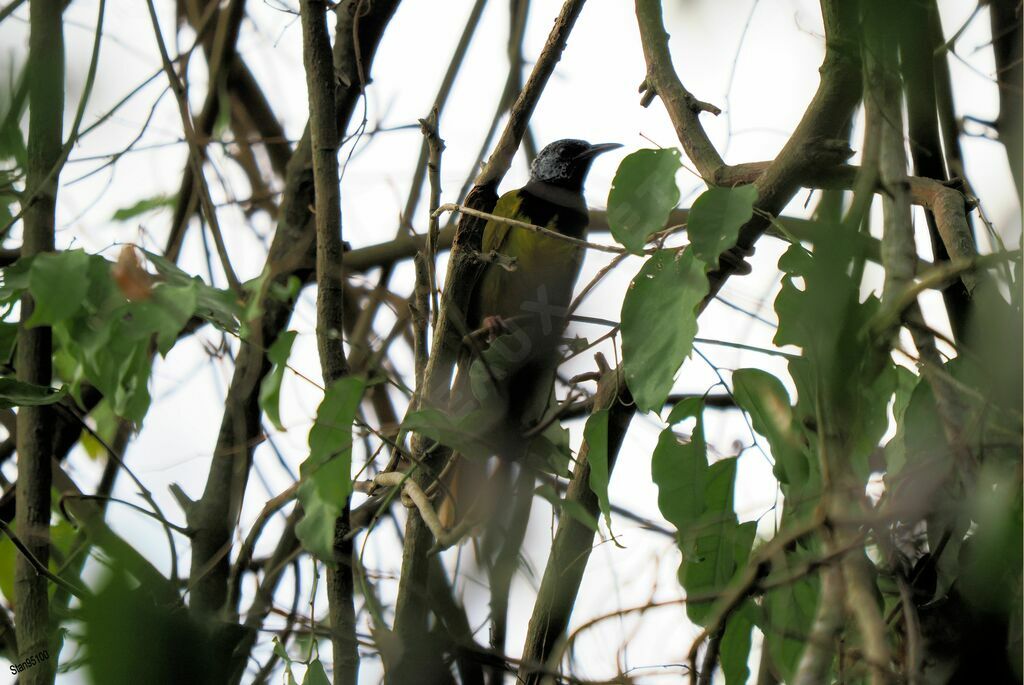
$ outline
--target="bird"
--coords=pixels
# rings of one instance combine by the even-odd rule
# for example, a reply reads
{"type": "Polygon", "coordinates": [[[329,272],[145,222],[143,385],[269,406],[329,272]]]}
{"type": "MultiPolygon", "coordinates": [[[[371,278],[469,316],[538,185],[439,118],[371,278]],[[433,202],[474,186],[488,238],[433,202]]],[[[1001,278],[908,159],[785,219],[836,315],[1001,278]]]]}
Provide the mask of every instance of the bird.
{"type": "MultiPolygon", "coordinates": [[[[500,254],[488,263],[475,284],[466,318],[467,330],[488,333],[482,344],[464,345],[459,357],[459,370],[453,390],[453,414],[474,415],[471,425],[481,439],[491,445],[494,453],[507,461],[522,461],[530,444],[529,430],[537,427],[552,403],[555,374],[560,358],[558,350],[584,254],[582,245],[492,218],[484,226],[481,254],[500,254]]],[[[529,180],[523,187],[503,193],[490,214],[545,228],[571,238],[583,239],[590,219],[583,192],[585,180],[596,156],[620,147],[618,143],[592,144],[580,139],[560,139],[545,146],[531,163],[529,180]]],[[[454,523],[463,507],[458,494],[461,467],[455,454],[447,479],[447,493],[440,509],[442,523],[454,523]]]]}

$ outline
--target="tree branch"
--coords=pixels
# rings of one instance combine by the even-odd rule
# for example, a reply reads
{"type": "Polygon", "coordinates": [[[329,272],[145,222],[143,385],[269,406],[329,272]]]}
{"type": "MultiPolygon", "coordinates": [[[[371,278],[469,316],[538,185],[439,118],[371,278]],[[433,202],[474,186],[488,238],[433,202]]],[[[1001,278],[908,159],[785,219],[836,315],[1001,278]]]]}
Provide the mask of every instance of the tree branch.
{"type": "MultiPolygon", "coordinates": [[[[524,685],[536,685],[542,681],[544,673],[535,667],[554,668],[557,664],[549,663],[557,645],[563,640],[593,545],[594,531],[572,516],[561,516],[530,620],[518,677],[524,685]]],[[[607,371],[599,382],[595,402],[595,410],[609,409],[607,445],[608,473],[612,471],[628,426],[636,411],[621,368],[607,371]]],[[[567,501],[576,502],[595,518],[599,513],[599,501],[590,486],[589,444],[584,443],[577,456],[576,463],[565,497],[567,501]]]]}
{"type": "MultiPolygon", "coordinates": [[[[193,26],[199,34],[208,65],[209,83],[204,103],[194,123],[194,140],[190,141],[201,161],[206,160],[206,142],[213,131],[219,112],[221,102],[219,86],[233,61],[241,22],[244,16],[245,0],[232,0],[227,6],[215,13],[216,39],[209,30],[209,21],[199,25],[194,21],[193,26]]],[[[183,171],[182,180],[174,207],[170,231],[164,253],[167,258],[176,261],[180,253],[186,229],[197,207],[197,201],[202,190],[199,186],[204,180],[198,179],[191,151],[190,158],[183,171]]],[[[216,5],[210,2],[205,9],[212,10],[216,5]]]]}
{"type": "Polygon", "coordinates": [[[710,182],[725,164],[721,156],[711,142],[699,121],[699,114],[703,111],[709,111],[716,115],[721,112],[715,107],[699,101],[684,87],[674,68],[669,47],[669,36],[664,27],[661,0],[636,0],[636,13],[644,55],[647,66],[647,76],[641,87],[641,92],[647,91],[641,104],[647,107],[653,94],[657,94],[664,104],[684,150],[702,177],[710,182]]]}
{"type": "MultiPolygon", "coordinates": [[[[315,247],[315,233],[311,230],[309,208],[315,201],[313,194],[312,147],[308,126],[288,165],[278,224],[265,266],[269,275],[258,295],[262,317],[251,325],[251,339],[241,346],[226,400],[221,427],[202,498],[189,511],[189,525],[195,531],[192,554],[192,608],[199,613],[216,612],[225,602],[229,570],[230,532],[236,521],[246,487],[254,449],[261,432],[258,387],[270,366],[265,354],[266,348],[285,327],[294,307],[294,301],[283,301],[272,293],[285,286],[292,275],[307,278],[315,247]]],[[[367,8],[365,0],[347,0],[336,9],[338,20],[333,60],[339,89],[336,95],[336,122],[339,132],[346,128],[363,90],[355,75],[357,60],[368,70],[383,33],[398,4],[398,0],[376,0],[367,8]],[[355,11],[361,5],[365,12],[358,18],[359,56],[355,55],[354,35],[355,11]]]]}

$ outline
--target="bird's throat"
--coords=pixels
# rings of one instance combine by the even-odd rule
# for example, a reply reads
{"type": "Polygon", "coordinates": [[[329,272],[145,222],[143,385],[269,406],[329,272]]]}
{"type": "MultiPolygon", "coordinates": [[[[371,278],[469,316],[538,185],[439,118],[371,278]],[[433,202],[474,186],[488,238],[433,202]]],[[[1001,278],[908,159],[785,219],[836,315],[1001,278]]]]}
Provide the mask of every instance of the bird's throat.
{"type": "Polygon", "coordinates": [[[531,180],[522,188],[523,192],[540,200],[551,204],[561,210],[579,214],[585,223],[588,216],[585,198],[581,190],[573,190],[543,181],[531,180]]]}

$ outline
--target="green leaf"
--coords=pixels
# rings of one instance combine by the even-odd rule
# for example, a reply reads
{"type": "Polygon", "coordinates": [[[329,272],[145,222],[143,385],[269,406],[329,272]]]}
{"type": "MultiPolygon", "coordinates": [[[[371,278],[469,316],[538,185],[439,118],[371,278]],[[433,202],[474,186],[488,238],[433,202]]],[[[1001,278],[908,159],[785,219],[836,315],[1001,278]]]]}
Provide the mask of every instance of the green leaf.
{"type": "Polygon", "coordinates": [[[801,441],[799,427],[794,417],[789,397],[781,381],[760,369],[741,369],[734,372],[732,378],[734,388],[733,394],[738,405],[750,414],[754,430],[767,438],[775,461],[774,473],[782,484],[792,483],[803,484],[809,475],[808,457],[801,441]]]}
{"type": "Polygon", "coordinates": [[[854,473],[866,483],[870,468],[870,458],[888,425],[887,405],[896,387],[896,379],[888,346],[868,336],[868,327],[879,307],[879,300],[872,295],[861,299],[858,233],[845,227],[821,224],[821,230],[829,230],[829,240],[816,242],[813,254],[795,244],[779,259],[779,268],[786,273],[775,303],[779,324],[774,340],[777,345],[793,344],[802,347],[802,357],[790,360],[790,373],[797,385],[797,393],[805,408],[818,407],[809,413],[829,418],[830,425],[818,426],[821,431],[849,436],[842,458],[852,464],[854,473]]]}
{"type": "Polygon", "coordinates": [[[752,184],[733,188],[711,186],[695,200],[690,211],[687,223],[687,232],[693,253],[710,267],[716,266],[721,253],[735,245],[740,229],[753,215],[753,206],[758,197],[757,189],[752,184]]]}
{"type": "Polygon", "coordinates": [[[622,160],[615,175],[608,198],[607,218],[612,235],[621,244],[635,254],[641,254],[647,239],[650,235],[664,228],[670,212],[678,204],[680,193],[674,177],[681,165],[679,151],[674,149],[643,149],[630,154],[622,160]]]}
{"type": "Polygon", "coordinates": [[[289,664],[293,661],[288,653],[286,648],[277,635],[273,635],[272,638],[273,652],[280,658],[288,664],[289,664]]]}
{"type": "Polygon", "coordinates": [[[30,327],[44,325],[53,325],[66,319],[72,315],[81,307],[84,296],[88,289],[90,256],[81,250],[70,250],[57,253],[42,253],[35,256],[30,267],[29,288],[34,300],[34,309],[26,324],[30,327]]]}
{"type": "Polygon", "coordinates": [[[0,109],[4,114],[0,121],[0,160],[14,160],[18,168],[25,169],[27,164],[27,151],[22,130],[20,124],[28,99],[27,97],[20,100],[16,99],[10,102],[0,102],[0,109]]]}
{"type": "Polygon", "coordinates": [[[539,435],[535,436],[530,442],[527,454],[527,458],[534,467],[560,477],[569,477],[572,458],[569,431],[558,422],[554,421],[539,435]]]}
{"type": "Polygon", "coordinates": [[[611,532],[611,511],[608,493],[609,477],[608,450],[608,428],[609,410],[603,409],[593,413],[589,418],[584,429],[584,439],[588,447],[587,458],[590,467],[589,486],[596,496],[607,527],[611,532]]]}
{"type": "Polygon", "coordinates": [[[94,595],[84,598],[76,612],[76,636],[84,647],[85,659],[89,674],[85,681],[107,685],[134,685],[140,683],[225,683],[231,680],[232,660],[226,657],[241,638],[241,626],[218,626],[195,619],[185,609],[154,600],[154,593],[174,592],[169,587],[157,589],[127,576],[122,568],[115,566],[114,574],[94,595]]]}
{"type": "Polygon", "coordinates": [[[802,637],[810,633],[818,601],[819,585],[818,578],[813,576],[799,579],[769,590],[765,595],[763,603],[763,618],[760,625],[765,636],[765,646],[768,650],[773,663],[779,671],[783,682],[793,682],[806,642],[802,637]]]}
{"type": "Polygon", "coordinates": [[[198,290],[195,282],[179,285],[161,284],[154,288],[150,300],[129,303],[124,310],[122,333],[131,336],[137,340],[148,340],[155,335],[159,352],[165,356],[176,342],[180,333],[196,311],[198,300],[198,290]]]}
{"type": "Polygon", "coordinates": [[[152,197],[142,199],[130,206],[119,209],[111,216],[112,220],[124,222],[144,214],[161,209],[173,207],[176,201],[176,197],[168,195],[157,195],[152,197]]]}
{"type": "MultiPolygon", "coordinates": [[[[50,541],[54,548],[61,552],[65,558],[72,550],[72,545],[78,540],[78,531],[66,518],[57,518],[50,527],[50,541]]],[[[56,563],[55,559],[51,557],[50,561],[51,569],[57,574],[60,570],[60,565],[56,563]]]]}
{"type": "Polygon", "coordinates": [[[707,293],[708,285],[703,266],[689,251],[660,250],[648,259],[632,282],[623,302],[621,317],[623,354],[626,380],[640,411],[660,411],[672,387],[675,374],[691,352],[693,339],[697,331],[697,307],[707,293]]]}
{"type": "Polygon", "coordinates": [[[304,516],[296,526],[296,534],[305,548],[328,564],[333,564],[333,545],[335,522],[352,490],[351,473],[352,439],[352,427],[365,385],[364,379],[350,375],[329,385],[318,408],[316,419],[310,430],[308,440],[310,455],[300,466],[301,482],[298,491],[298,498],[304,509],[304,516]]]}
{"type": "Polygon", "coordinates": [[[29,281],[33,257],[22,257],[13,264],[0,271],[2,275],[2,285],[0,285],[0,303],[10,304],[18,300],[22,294],[29,286],[29,281]]]}
{"type": "Polygon", "coordinates": [[[330,685],[330,681],[327,677],[325,670],[319,659],[314,659],[307,667],[302,683],[305,685],[330,685]]]}
{"type": "Polygon", "coordinates": [[[197,289],[197,304],[195,314],[222,330],[234,333],[239,331],[240,321],[244,321],[244,313],[242,305],[231,291],[219,289],[206,284],[201,278],[187,273],[161,255],[143,250],[144,254],[168,284],[184,286],[194,284],[197,289]]]}
{"type": "Polygon", "coordinates": [[[280,392],[284,374],[293,343],[298,333],[290,330],[281,333],[267,351],[267,357],[272,365],[270,370],[264,378],[261,384],[259,396],[260,407],[275,427],[280,431],[286,431],[280,420],[279,410],[280,392]]]}
{"type": "Polygon", "coordinates": [[[753,627],[752,612],[749,604],[745,602],[729,616],[719,649],[720,664],[726,681],[726,685],[743,685],[748,682],[749,674],[748,662],[751,644],[751,632],[753,627]]]}
{"type": "Polygon", "coordinates": [[[662,431],[651,461],[652,480],[658,487],[658,504],[663,516],[677,529],[677,542],[683,555],[678,576],[688,595],[687,614],[696,623],[703,624],[714,605],[710,598],[721,592],[739,568],[745,564],[756,532],[756,523],[739,524],[733,508],[733,497],[737,459],[731,458],[708,464],[702,420],[703,398],[690,398],[677,404],[669,415],[667,428],[662,431]],[[673,425],[695,416],[696,421],[689,443],[681,443],[673,430],[673,425]]]}
{"type": "Polygon", "coordinates": [[[58,390],[46,386],[42,386],[20,381],[10,377],[0,377],[0,408],[10,408],[16,406],[34,406],[54,404],[62,399],[67,393],[65,387],[58,390]]]}
{"type": "MultiPolygon", "coordinates": [[[[728,458],[716,462],[709,467],[705,478],[704,507],[700,519],[691,532],[693,553],[685,558],[680,570],[680,577],[688,595],[694,595],[702,597],[716,596],[723,591],[737,569],[737,549],[745,539],[753,540],[749,532],[739,526],[733,508],[733,499],[737,458],[728,458]]],[[[697,624],[704,625],[714,603],[708,601],[687,601],[687,616],[697,624]]]]}
{"type": "Polygon", "coordinates": [[[704,511],[703,496],[708,468],[702,422],[703,400],[699,398],[689,398],[678,403],[670,414],[668,427],[662,431],[651,461],[651,479],[658,487],[658,506],[664,518],[678,530],[681,546],[686,535],[704,511]],[[681,443],[672,429],[673,425],[695,415],[697,421],[688,443],[681,443]]]}
{"type": "Polygon", "coordinates": [[[403,427],[427,437],[471,458],[485,458],[494,453],[495,446],[488,442],[487,437],[491,412],[484,409],[478,409],[462,417],[454,417],[442,411],[427,408],[415,411],[408,415],[403,422],[403,427]]]}
{"type": "Polygon", "coordinates": [[[14,323],[5,321],[0,321],[0,365],[9,365],[12,361],[13,354],[16,343],[18,326],[14,323]]]}

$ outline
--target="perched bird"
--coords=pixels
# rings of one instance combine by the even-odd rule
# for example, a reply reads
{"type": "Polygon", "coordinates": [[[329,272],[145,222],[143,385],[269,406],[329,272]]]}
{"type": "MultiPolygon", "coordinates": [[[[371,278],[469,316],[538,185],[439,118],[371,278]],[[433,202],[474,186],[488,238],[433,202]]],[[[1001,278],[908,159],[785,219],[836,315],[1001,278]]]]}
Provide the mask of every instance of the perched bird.
{"type": "MultiPolygon", "coordinates": [[[[523,436],[541,421],[550,404],[559,357],[557,347],[565,327],[573,291],[583,259],[583,248],[568,241],[491,219],[484,228],[482,253],[499,252],[503,261],[489,263],[476,284],[467,318],[468,330],[489,330],[487,341],[463,349],[451,413],[464,416],[474,409],[481,418],[473,426],[498,455],[513,461],[522,458],[530,439],[523,436]]],[[[584,182],[595,156],[622,146],[613,143],[593,145],[582,140],[562,139],[545,146],[531,164],[529,183],[500,197],[491,214],[539,226],[575,238],[584,238],[589,219],[583,191],[584,182]]]]}

